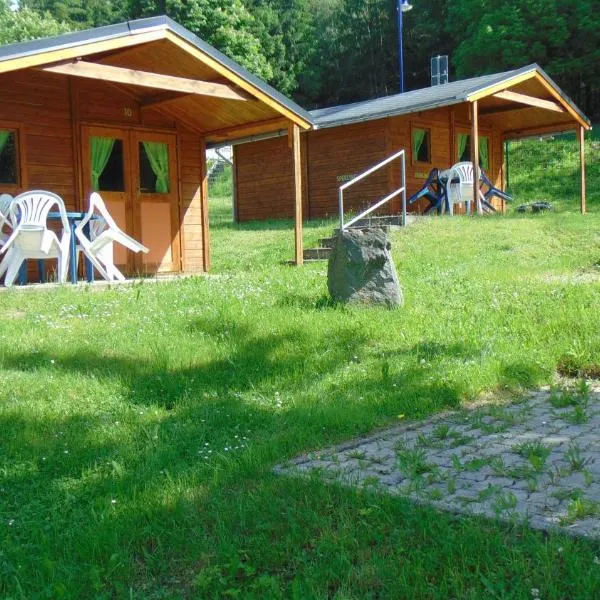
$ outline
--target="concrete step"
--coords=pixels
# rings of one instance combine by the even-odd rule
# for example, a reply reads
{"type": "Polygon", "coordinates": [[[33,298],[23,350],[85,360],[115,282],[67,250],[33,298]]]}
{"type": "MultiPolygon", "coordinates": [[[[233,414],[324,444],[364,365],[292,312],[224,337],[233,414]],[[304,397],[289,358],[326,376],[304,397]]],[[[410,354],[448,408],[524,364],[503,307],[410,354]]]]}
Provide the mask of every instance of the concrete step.
{"type": "MultiPolygon", "coordinates": [[[[391,228],[396,229],[402,227],[402,215],[385,215],[381,216],[366,217],[358,221],[349,227],[349,229],[382,228],[387,234],[391,228]]],[[[426,218],[422,215],[408,214],[406,223],[408,227],[422,218],[426,218]]],[[[338,234],[339,229],[334,229],[334,236],[338,234]]]]}
{"type": "Polygon", "coordinates": [[[320,247],[327,248],[332,248],[335,241],[335,237],[331,236],[333,237],[323,238],[319,239],[319,241],[320,247]]]}
{"type": "Polygon", "coordinates": [[[331,253],[331,247],[318,247],[316,248],[310,248],[304,249],[303,255],[305,260],[328,260],[331,253]]]}

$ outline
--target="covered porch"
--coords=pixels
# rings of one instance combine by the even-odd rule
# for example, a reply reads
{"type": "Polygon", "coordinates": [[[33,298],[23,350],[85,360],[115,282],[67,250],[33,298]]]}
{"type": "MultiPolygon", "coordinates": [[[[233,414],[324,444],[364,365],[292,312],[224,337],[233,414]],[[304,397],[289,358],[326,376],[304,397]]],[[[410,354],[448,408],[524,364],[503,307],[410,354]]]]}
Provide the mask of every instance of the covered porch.
{"type": "MultiPolygon", "coordinates": [[[[128,275],[144,275],[203,272],[210,270],[210,248],[206,154],[207,143],[286,129],[290,132],[289,161],[298,174],[296,196],[301,198],[299,145],[300,131],[311,127],[311,116],[296,104],[167,17],[157,17],[0,48],[0,80],[3,90],[3,102],[0,108],[0,192],[15,196],[27,190],[40,189],[59,194],[69,211],[86,211],[90,194],[97,190],[120,228],[149,248],[148,254],[136,254],[116,246],[114,263],[128,275]]],[[[294,255],[299,263],[302,255],[301,237],[297,236],[294,255]]]]}

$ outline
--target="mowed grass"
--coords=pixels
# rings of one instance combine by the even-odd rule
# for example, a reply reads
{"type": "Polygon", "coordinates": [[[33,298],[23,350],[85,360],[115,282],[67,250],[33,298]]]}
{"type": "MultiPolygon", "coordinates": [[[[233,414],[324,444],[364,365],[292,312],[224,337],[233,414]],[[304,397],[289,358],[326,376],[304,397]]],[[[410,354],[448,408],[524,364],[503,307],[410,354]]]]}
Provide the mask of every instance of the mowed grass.
{"type": "MultiPolygon", "coordinates": [[[[495,391],[501,397],[554,380],[557,365],[568,358],[574,370],[599,363],[600,352],[600,215],[559,214],[522,218],[433,218],[393,235],[393,249],[407,303],[396,311],[334,307],[326,299],[326,262],[295,268],[284,264],[293,254],[293,235],[289,222],[232,226],[228,201],[216,200],[212,205],[214,274],[206,277],[98,291],[64,288],[34,294],[18,290],[0,293],[0,598],[151,598],[434,599],[530,598],[535,587],[543,599],[600,597],[599,543],[471,518],[458,518],[394,498],[327,485],[316,479],[275,477],[272,466],[300,453],[366,433],[375,428],[425,416],[495,391]]],[[[331,222],[308,226],[308,241],[330,232],[331,222]]]]}
{"type": "MultiPolygon", "coordinates": [[[[580,160],[578,139],[575,133],[539,139],[527,139],[509,143],[508,165],[509,190],[515,197],[513,208],[521,204],[541,200],[550,201],[555,211],[577,211],[580,206],[580,160]]],[[[587,185],[587,210],[593,212],[600,211],[600,133],[597,127],[586,133],[585,149],[587,185]]]]}

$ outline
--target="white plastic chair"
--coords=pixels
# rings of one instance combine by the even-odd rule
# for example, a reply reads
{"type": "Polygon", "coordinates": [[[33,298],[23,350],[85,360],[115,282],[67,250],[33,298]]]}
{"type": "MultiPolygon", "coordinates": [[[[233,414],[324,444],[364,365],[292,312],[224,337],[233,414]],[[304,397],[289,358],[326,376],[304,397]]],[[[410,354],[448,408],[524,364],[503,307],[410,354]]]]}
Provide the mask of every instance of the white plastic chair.
{"type": "Polygon", "coordinates": [[[12,224],[16,223],[12,233],[0,250],[0,254],[5,254],[0,267],[0,276],[6,272],[5,284],[8,288],[13,284],[23,262],[27,259],[41,259],[56,258],[58,263],[58,276],[61,283],[66,283],[69,260],[69,248],[71,237],[70,228],[63,200],[57,195],[46,191],[36,190],[23,193],[15,198],[10,206],[8,218],[12,224]],[[47,215],[53,207],[58,207],[63,227],[61,237],[47,227],[47,215]]]}
{"type": "Polygon", "coordinates": [[[469,213],[471,204],[474,200],[473,195],[473,176],[474,170],[472,162],[458,162],[449,169],[447,183],[446,187],[448,195],[448,204],[451,215],[454,211],[453,204],[465,202],[466,207],[466,212],[469,213]]]}
{"type": "Polygon", "coordinates": [[[119,243],[134,252],[141,252],[148,253],[150,250],[122,231],[117,225],[107,209],[104,202],[98,193],[94,192],[90,195],[89,209],[83,220],[78,223],[75,229],[75,235],[79,244],[78,250],[84,253],[103,278],[109,281],[119,280],[124,281],[125,277],[114,264],[114,242],[119,243]],[[83,229],[88,225],[89,237],[83,229]],[[100,216],[93,217],[96,212],[100,216]]]}
{"type": "Polygon", "coordinates": [[[461,162],[454,165],[447,170],[448,176],[446,185],[446,189],[448,193],[448,206],[450,210],[450,215],[454,214],[454,204],[465,203],[466,211],[468,215],[472,202],[478,203],[484,200],[483,193],[479,189],[479,198],[473,198],[473,162],[461,162]]]}
{"type": "Polygon", "coordinates": [[[12,231],[14,228],[14,223],[11,217],[11,208],[14,198],[9,194],[0,194],[0,246],[4,245],[10,236],[3,231],[5,225],[8,225],[12,231]]]}

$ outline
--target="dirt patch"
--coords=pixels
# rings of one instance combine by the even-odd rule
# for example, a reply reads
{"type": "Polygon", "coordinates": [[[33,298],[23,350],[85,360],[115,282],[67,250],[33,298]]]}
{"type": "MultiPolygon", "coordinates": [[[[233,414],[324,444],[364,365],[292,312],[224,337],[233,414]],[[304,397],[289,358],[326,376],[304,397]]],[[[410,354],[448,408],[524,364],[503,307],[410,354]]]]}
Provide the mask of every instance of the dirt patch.
{"type": "Polygon", "coordinates": [[[600,380],[600,363],[586,362],[588,363],[579,363],[572,357],[562,357],[557,364],[557,372],[562,376],[568,378],[576,378],[583,379],[600,380]]]}

